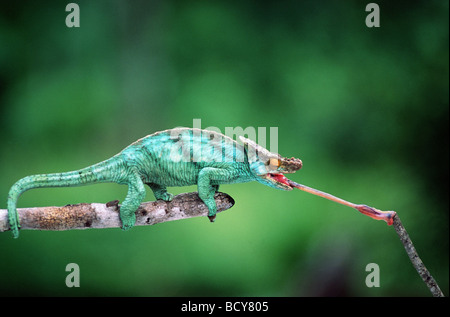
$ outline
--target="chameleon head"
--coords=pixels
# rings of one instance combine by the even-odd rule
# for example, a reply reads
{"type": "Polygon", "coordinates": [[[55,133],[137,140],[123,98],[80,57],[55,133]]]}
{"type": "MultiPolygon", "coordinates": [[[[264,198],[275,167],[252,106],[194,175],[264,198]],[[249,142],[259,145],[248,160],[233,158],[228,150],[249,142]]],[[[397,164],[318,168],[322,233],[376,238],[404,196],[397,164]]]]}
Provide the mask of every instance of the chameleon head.
{"type": "Polygon", "coordinates": [[[290,190],[294,189],[290,186],[289,181],[283,174],[294,173],[302,167],[302,160],[295,158],[285,158],[276,153],[273,153],[255,143],[251,140],[240,136],[240,139],[244,144],[248,159],[250,169],[258,182],[276,189],[286,190],[290,190]]]}

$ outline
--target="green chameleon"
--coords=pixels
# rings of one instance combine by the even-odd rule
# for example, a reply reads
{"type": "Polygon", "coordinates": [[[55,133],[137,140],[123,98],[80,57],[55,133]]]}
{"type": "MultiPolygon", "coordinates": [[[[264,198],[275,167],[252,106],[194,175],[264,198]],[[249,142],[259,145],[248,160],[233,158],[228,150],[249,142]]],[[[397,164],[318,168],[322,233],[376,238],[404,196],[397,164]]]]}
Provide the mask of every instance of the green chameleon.
{"type": "Polygon", "coordinates": [[[65,187],[107,182],[112,182],[128,185],[128,193],[120,208],[120,217],[122,224],[122,229],[127,230],[134,226],[136,219],[135,212],[145,197],[146,193],[144,184],[148,185],[152,190],[156,199],[170,201],[174,195],[167,192],[166,187],[198,185],[198,194],[209,210],[208,217],[213,222],[216,214],[216,205],[213,194],[219,190],[219,185],[255,181],[274,188],[284,190],[293,190],[283,174],[295,172],[302,167],[302,160],[294,158],[285,158],[262,147],[247,138],[240,137],[243,145],[220,133],[205,130],[186,128],[176,128],[151,134],[134,142],[119,153],[109,159],[80,170],[62,173],[43,174],[24,177],[15,183],[9,191],[7,207],[10,227],[15,238],[19,236],[19,219],[16,207],[17,200],[22,193],[30,189],[45,187],[65,187]]]}

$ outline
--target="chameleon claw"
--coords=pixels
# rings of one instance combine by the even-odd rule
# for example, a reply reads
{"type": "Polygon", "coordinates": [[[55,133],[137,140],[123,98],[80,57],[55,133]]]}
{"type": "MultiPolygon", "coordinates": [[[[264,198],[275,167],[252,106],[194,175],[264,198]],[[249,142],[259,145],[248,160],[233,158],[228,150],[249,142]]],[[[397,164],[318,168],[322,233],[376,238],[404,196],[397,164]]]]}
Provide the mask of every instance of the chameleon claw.
{"type": "Polygon", "coordinates": [[[216,215],[212,215],[214,216],[208,216],[208,217],[210,221],[211,222],[215,222],[216,215]]]}

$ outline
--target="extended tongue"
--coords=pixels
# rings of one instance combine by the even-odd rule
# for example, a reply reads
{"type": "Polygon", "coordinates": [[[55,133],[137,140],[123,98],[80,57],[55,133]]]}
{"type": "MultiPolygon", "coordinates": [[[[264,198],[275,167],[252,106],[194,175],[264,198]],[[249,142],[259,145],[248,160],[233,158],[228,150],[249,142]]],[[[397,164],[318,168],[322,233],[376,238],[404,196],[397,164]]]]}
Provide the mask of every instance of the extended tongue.
{"type": "Polygon", "coordinates": [[[283,176],[288,182],[289,186],[297,188],[301,190],[312,194],[317,195],[335,202],[357,209],[361,213],[370,217],[377,220],[383,220],[389,225],[393,225],[393,219],[396,214],[395,211],[382,211],[375,208],[364,205],[359,205],[355,204],[321,191],[315,189],[295,182],[288,179],[283,176]]]}

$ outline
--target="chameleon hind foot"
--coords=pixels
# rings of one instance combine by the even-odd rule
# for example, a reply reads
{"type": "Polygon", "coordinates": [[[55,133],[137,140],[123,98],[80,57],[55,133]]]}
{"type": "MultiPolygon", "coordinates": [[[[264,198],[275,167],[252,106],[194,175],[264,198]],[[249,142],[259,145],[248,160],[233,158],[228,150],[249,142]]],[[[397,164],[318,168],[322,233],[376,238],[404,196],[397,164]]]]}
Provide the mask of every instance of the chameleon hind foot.
{"type": "Polygon", "coordinates": [[[122,222],[122,229],[127,230],[131,229],[135,225],[136,219],[135,213],[144,199],[146,194],[143,182],[139,177],[137,173],[129,175],[128,191],[127,195],[120,208],[119,212],[120,218],[122,222]]]}

